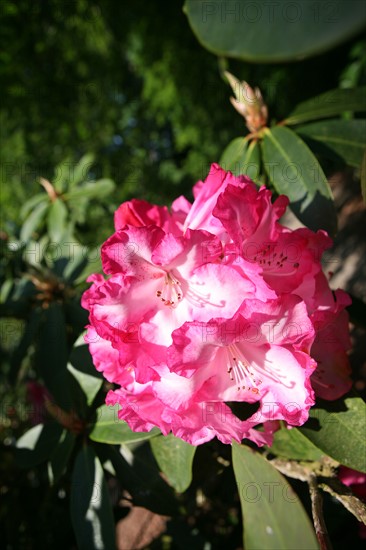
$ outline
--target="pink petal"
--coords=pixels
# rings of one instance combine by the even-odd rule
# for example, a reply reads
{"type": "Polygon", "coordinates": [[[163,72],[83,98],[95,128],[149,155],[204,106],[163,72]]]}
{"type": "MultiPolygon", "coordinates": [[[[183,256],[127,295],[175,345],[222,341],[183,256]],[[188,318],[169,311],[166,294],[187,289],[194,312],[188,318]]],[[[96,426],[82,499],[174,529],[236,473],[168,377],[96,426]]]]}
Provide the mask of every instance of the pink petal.
{"type": "Polygon", "coordinates": [[[194,229],[205,229],[215,234],[222,232],[221,224],[212,217],[212,212],[216,204],[218,196],[225,188],[229,184],[237,186],[242,186],[245,184],[255,187],[252,181],[245,176],[236,177],[230,172],[226,172],[216,164],[212,164],[210,171],[204,183],[200,182],[195,186],[194,190],[195,200],[189,213],[185,221],[184,227],[194,229]]]}
{"type": "Polygon", "coordinates": [[[151,204],[143,200],[133,199],[130,201],[122,203],[115,213],[114,218],[116,231],[124,229],[126,225],[137,227],[155,225],[164,229],[168,229],[170,221],[170,215],[167,207],[163,206],[164,207],[151,204]]]}
{"type": "Polygon", "coordinates": [[[104,272],[109,274],[120,273],[127,275],[132,275],[143,279],[149,276],[151,265],[151,257],[154,250],[157,245],[163,238],[165,234],[160,228],[153,226],[148,228],[144,227],[136,227],[129,226],[113,235],[103,244],[101,252],[104,272]]]}

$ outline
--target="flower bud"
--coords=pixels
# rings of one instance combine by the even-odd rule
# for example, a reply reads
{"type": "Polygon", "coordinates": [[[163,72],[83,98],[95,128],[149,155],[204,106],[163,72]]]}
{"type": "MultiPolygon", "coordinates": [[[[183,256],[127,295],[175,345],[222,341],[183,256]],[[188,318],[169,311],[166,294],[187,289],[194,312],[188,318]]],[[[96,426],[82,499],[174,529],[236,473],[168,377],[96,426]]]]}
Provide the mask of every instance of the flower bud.
{"type": "Polygon", "coordinates": [[[265,104],[261,93],[258,87],[253,90],[246,81],[240,82],[237,78],[227,71],[224,72],[234,93],[236,98],[231,97],[230,100],[234,108],[245,118],[246,124],[250,132],[257,132],[267,125],[268,114],[268,110],[265,104]]]}

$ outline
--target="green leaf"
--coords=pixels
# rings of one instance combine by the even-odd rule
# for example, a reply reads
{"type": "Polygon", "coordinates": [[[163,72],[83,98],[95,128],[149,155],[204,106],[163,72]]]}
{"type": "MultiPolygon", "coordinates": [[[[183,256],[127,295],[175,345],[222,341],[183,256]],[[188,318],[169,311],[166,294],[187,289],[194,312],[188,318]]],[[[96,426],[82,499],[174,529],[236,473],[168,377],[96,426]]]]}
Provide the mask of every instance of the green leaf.
{"type": "MultiPolygon", "coordinates": [[[[93,363],[92,357],[89,350],[89,346],[85,344],[83,334],[81,339],[76,342],[71,352],[70,357],[70,362],[77,370],[96,378],[103,380],[103,376],[101,372],[97,371],[93,363]]],[[[86,324],[84,321],[84,326],[86,324]]]]}
{"type": "Polygon", "coordinates": [[[111,505],[102,467],[98,458],[90,446],[84,446],[80,451],[76,458],[72,476],[70,506],[71,518],[77,542],[77,545],[80,550],[88,549],[111,550],[116,548],[114,523],[111,505]]]}
{"type": "Polygon", "coordinates": [[[31,237],[34,231],[36,231],[44,220],[46,211],[50,205],[48,201],[38,204],[27,218],[23,224],[20,233],[20,241],[28,241],[31,237]]]}
{"type": "Polygon", "coordinates": [[[221,56],[238,58],[258,63],[279,62],[302,59],[326,51],[360,31],[366,23],[366,17],[363,3],[357,0],[339,0],[335,2],[311,2],[307,0],[298,0],[292,3],[269,3],[265,0],[258,0],[254,2],[244,2],[228,0],[186,0],[184,8],[193,31],[202,45],[210,51],[221,56]]]}
{"type": "Polygon", "coordinates": [[[100,378],[85,373],[80,371],[75,368],[70,364],[68,364],[67,368],[77,381],[86,397],[86,401],[88,406],[90,406],[102,386],[103,382],[100,378]]]}
{"type": "Polygon", "coordinates": [[[87,251],[86,259],[87,263],[82,271],[74,281],[74,284],[77,285],[81,283],[85,283],[86,279],[90,274],[94,273],[98,273],[102,272],[102,264],[101,260],[100,247],[94,248],[87,251]]]}
{"type": "Polygon", "coordinates": [[[87,252],[87,247],[82,245],[75,241],[73,245],[69,260],[64,269],[62,276],[64,280],[71,283],[81,275],[88,263],[87,252]]]}
{"type": "Polygon", "coordinates": [[[243,174],[248,176],[254,181],[258,181],[260,173],[260,166],[261,162],[260,153],[260,149],[257,141],[251,141],[250,143],[244,138],[236,138],[227,146],[223,153],[219,163],[222,168],[230,171],[237,176],[243,174]]]}
{"type": "Polygon", "coordinates": [[[60,162],[56,167],[54,175],[52,182],[53,186],[57,193],[63,193],[67,189],[67,185],[69,180],[72,169],[73,162],[68,158],[60,162]]]}
{"type": "Polygon", "coordinates": [[[118,406],[113,407],[104,405],[97,409],[97,420],[89,436],[94,441],[112,444],[124,444],[146,440],[156,436],[161,432],[156,427],[147,433],[143,432],[133,432],[125,421],[118,418],[118,406]]]}
{"type": "Polygon", "coordinates": [[[261,549],[272,550],[307,550],[318,549],[316,538],[309,519],[298,498],[284,477],[258,453],[245,446],[233,443],[232,450],[234,471],[239,493],[243,518],[244,539],[243,543],[246,550],[257,550],[261,549]]]}
{"type": "Polygon", "coordinates": [[[298,429],[294,428],[289,429],[283,428],[274,433],[274,442],[269,449],[270,452],[278,456],[294,460],[304,460],[315,461],[320,460],[324,453],[306,438],[298,429]]]}
{"type": "Polygon", "coordinates": [[[12,290],[14,285],[14,281],[13,280],[9,278],[4,281],[1,285],[0,292],[0,304],[3,304],[9,300],[11,295],[12,290]]]}
{"type": "Polygon", "coordinates": [[[364,202],[366,205],[366,150],[365,150],[362,161],[361,168],[361,172],[360,176],[361,182],[361,190],[364,202]]]}
{"type": "Polygon", "coordinates": [[[69,192],[64,195],[65,200],[69,201],[71,203],[77,199],[81,198],[83,199],[102,198],[111,194],[114,190],[115,186],[114,182],[110,179],[105,178],[96,181],[96,182],[87,183],[81,186],[76,187],[69,192]]]}
{"type": "MultiPolygon", "coordinates": [[[[43,233],[43,226],[42,228],[42,236],[37,235],[36,239],[30,238],[25,244],[23,251],[23,258],[26,263],[31,266],[36,266],[34,267],[39,268],[44,261],[46,255],[47,257],[47,248],[49,244],[49,239],[48,235],[43,233]]],[[[41,231],[38,233],[41,234],[41,231]]]]}
{"type": "Polygon", "coordinates": [[[255,183],[260,184],[261,160],[261,150],[258,141],[252,141],[249,146],[243,161],[243,169],[244,169],[242,173],[246,175],[252,179],[255,183]]]}
{"type": "Polygon", "coordinates": [[[366,472],[366,403],[359,397],[349,396],[341,401],[329,402],[321,401],[321,407],[313,407],[310,412],[310,419],[300,430],[306,437],[320,449],[335,460],[344,465],[362,472],[366,472]]]}
{"type": "Polygon", "coordinates": [[[236,175],[238,175],[241,165],[242,160],[245,156],[249,144],[247,139],[240,137],[236,138],[230,142],[223,152],[219,162],[220,166],[225,170],[233,172],[236,175]]]}
{"type": "Polygon", "coordinates": [[[59,406],[67,410],[71,408],[70,380],[72,377],[67,369],[68,353],[68,348],[65,318],[61,304],[54,302],[44,311],[44,317],[40,326],[37,349],[36,364],[47,388],[59,406]]]}
{"type": "Polygon", "coordinates": [[[41,319],[40,308],[32,308],[29,314],[28,321],[25,327],[20,341],[11,356],[9,377],[10,381],[14,384],[23,361],[30,347],[33,343],[36,337],[41,319]]]}
{"type": "Polygon", "coordinates": [[[63,430],[61,426],[55,422],[51,422],[46,424],[38,424],[29,430],[19,438],[16,444],[16,460],[19,467],[26,468],[30,468],[42,463],[50,457],[59,440],[63,430]]]}
{"type": "Polygon", "coordinates": [[[179,514],[178,503],[174,491],[165,481],[161,476],[154,459],[152,453],[146,453],[151,450],[149,448],[141,449],[143,455],[139,457],[138,448],[134,455],[133,464],[129,464],[122,454],[115,446],[109,445],[100,445],[98,448],[98,454],[103,461],[110,461],[116,473],[116,477],[120,480],[124,488],[131,494],[134,506],[140,506],[148,509],[158,514],[171,516],[179,514]]]}
{"type": "Polygon", "coordinates": [[[71,173],[72,174],[69,180],[69,189],[73,188],[81,182],[87,180],[88,174],[93,164],[94,160],[94,155],[90,153],[86,153],[80,160],[71,173]]]}
{"type": "Polygon", "coordinates": [[[156,460],[161,470],[165,475],[171,486],[178,492],[183,492],[190,486],[192,479],[192,463],[197,448],[180,439],[170,434],[166,436],[161,435],[151,440],[150,444],[156,460]]]}
{"type": "Polygon", "coordinates": [[[21,207],[20,212],[20,217],[24,220],[33,209],[38,205],[43,202],[47,204],[49,203],[49,199],[45,193],[38,193],[25,202],[23,206],[21,207]]]}
{"type": "Polygon", "coordinates": [[[328,148],[337,153],[347,164],[357,167],[361,165],[363,155],[366,148],[366,120],[354,119],[356,120],[331,120],[313,123],[298,127],[296,130],[303,138],[309,137],[324,145],[326,150],[328,148]]]}
{"type": "Polygon", "coordinates": [[[64,202],[60,199],[56,199],[51,205],[48,212],[47,225],[48,229],[48,233],[51,241],[56,243],[60,242],[66,229],[66,223],[68,215],[68,211],[66,206],[64,202]]]}
{"type": "Polygon", "coordinates": [[[52,479],[52,483],[57,483],[66,468],[70,458],[75,442],[75,435],[69,431],[65,429],[62,433],[60,439],[53,452],[50,458],[50,471],[52,479]]]}
{"type": "Polygon", "coordinates": [[[322,169],[317,160],[308,147],[293,131],[288,128],[277,126],[271,129],[267,129],[262,143],[263,149],[264,165],[270,181],[278,193],[287,195],[290,200],[292,210],[301,221],[313,230],[326,229],[332,236],[336,229],[336,213],[330,188],[322,169]]]}
{"type": "Polygon", "coordinates": [[[356,112],[366,112],[366,86],[352,89],[337,89],[331,90],[301,103],[295,108],[285,120],[284,123],[288,125],[296,124],[318,119],[330,117],[341,114],[347,111],[356,112]]]}

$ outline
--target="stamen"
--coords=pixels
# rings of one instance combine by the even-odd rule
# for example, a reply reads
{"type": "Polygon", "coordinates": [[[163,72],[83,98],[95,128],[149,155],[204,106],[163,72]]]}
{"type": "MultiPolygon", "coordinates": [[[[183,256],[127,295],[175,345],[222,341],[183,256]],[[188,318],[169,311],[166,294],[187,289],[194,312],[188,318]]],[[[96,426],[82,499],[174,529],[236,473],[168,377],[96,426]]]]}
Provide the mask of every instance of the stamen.
{"type": "Polygon", "coordinates": [[[170,272],[165,275],[163,286],[160,290],[156,291],[156,295],[163,303],[166,306],[174,308],[177,307],[178,303],[182,300],[183,296],[181,288],[181,284],[179,280],[174,277],[170,272]]]}
{"type": "Polygon", "coordinates": [[[328,384],[320,381],[323,380],[323,374],[325,374],[325,369],[319,367],[319,364],[322,362],[318,362],[318,367],[316,371],[315,371],[313,375],[315,380],[317,384],[325,388],[332,389],[334,389],[335,385],[333,384],[328,384]]]}
{"type": "Polygon", "coordinates": [[[258,252],[253,259],[267,272],[270,272],[273,277],[273,275],[280,276],[285,275],[290,276],[295,274],[300,265],[298,262],[292,263],[286,255],[282,252],[282,253],[271,251],[269,244],[267,247],[258,252]]]}
{"type": "Polygon", "coordinates": [[[289,380],[287,374],[267,358],[266,363],[266,368],[257,364],[254,367],[250,365],[243,352],[237,344],[230,344],[227,349],[229,358],[227,372],[232,380],[236,383],[237,391],[246,390],[256,394],[260,392],[259,386],[263,383],[262,376],[289,389],[295,388],[296,382],[289,380]]]}
{"type": "Polygon", "coordinates": [[[259,390],[258,386],[262,384],[262,380],[256,377],[249,363],[241,351],[237,349],[236,344],[232,344],[228,347],[229,363],[227,371],[231,380],[235,382],[238,391],[244,390],[249,391],[255,394],[259,394],[259,390]]]}

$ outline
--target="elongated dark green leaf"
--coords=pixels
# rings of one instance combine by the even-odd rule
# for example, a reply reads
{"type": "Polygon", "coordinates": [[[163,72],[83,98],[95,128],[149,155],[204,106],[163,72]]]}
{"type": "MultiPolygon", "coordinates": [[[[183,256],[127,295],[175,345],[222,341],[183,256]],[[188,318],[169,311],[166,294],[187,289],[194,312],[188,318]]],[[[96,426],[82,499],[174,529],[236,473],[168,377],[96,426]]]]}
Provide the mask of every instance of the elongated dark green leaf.
{"type": "Polygon", "coordinates": [[[113,192],[115,185],[113,181],[109,179],[105,178],[99,180],[95,182],[88,183],[74,188],[68,193],[64,195],[65,199],[69,201],[73,201],[79,198],[87,199],[97,198],[101,198],[106,196],[113,192]]]}
{"type": "Polygon", "coordinates": [[[291,130],[282,126],[277,126],[271,129],[267,129],[262,144],[263,148],[264,166],[270,181],[278,193],[287,195],[290,200],[292,210],[301,221],[313,230],[326,229],[332,236],[335,232],[336,226],[336,214],[331,191],[327,180],[319,163],[306,144],[291,130]]]}
{"type": "Polygon", "coordinates": [[[97,409],[97,420],[89,436],[92,440],[103,443],[116,444],[128,443],[146,440],[156,436],[161,432],[157,429],[154,429],[147,433],[143,432],[133,432],[125,421],[118,419],[118,407],[113,407],[104,405],[97,409]]]}
{"type": "Polygon", "coordinates": [[[49,201],[48,196],[44,193],[38,193],[25,202],[23,206],[21,207],[20,211],[20,215],[21,219],[25,219],[32,210],[38,205],[43,202],[48,203],[49,203],[49,201]]]}
{"type": "Polygon", "coordinates": [[[363,155],[366,148],[366,120],[354,119],[356,120],[329,120],[313,123],[298,127],[296,130],[302,137],[310,137],[336,153],[349,165],[357,167],[361,165],[363,155]]]}
{"type": "Polygon", "coordinates": [[[103,380],[98,377],[90,375],[75,368],[70,364],[67,367],[70,373],[72,374],[79,384],[86,398],[87,405],[90,406],[95,398],[103,383],[103,380]]]}
{"type": "Polygon", "coordinates": [[[361,166],[361,172],[360,176],[361,182],[361,190],[364,202],[365,202],[366,205],[366,151],[365,149],[364,153],[361,166]]]}
{"type": "MultiPolygon", "coordinates": [[[[64,308],[66,320],[69,325],[71,325],[74,335],[74,339],[78,337],[83,332],[85,327],[88,323],[88,318],[86,314],[85,316],[86,311],[81,308],[80,304],[77,297],[75,299],[66,303],[64,308]]],[[[94,376],[102,378],[102,374],[96,370],[93,365],[93,370],[84,369],[84,365],[80,366],[76,366],[77,369],[94,376]]],[[[83,347],[79,343],[78,347],[83,347]]],[[[89,359],[88,365],[91,361],[89,359]]]]}
{"type": "Polygon", "coordinates": [[[245,138],[236,138],[226,148],[220,160],[220,166],[226,170],[229,170],[237,176],[242,174],[250,177],[254,181],[258,181],[260,173],[260,166],[261,162],[260,153],[260,149],[257,141],[248,142],[245,138]]]}
{"type": "Polygon", "coordinates": [[[366,21],[365,11],[362,3],[357,0],[339,0],[335,2],[311,2],[304,0],[288,3],[269,3],[265,0],[251,2],[224,0],[186,0],[185,11],[193,31],[203,46],[216,54],[257,62],[280,62],[305,58],[327,50],[347,39],[362,29],[366,21]]]}
{"type": "Polygon", "coordinates": [[[31,468],[45,461],[50,457],[60,438],[63,430],[60,424],[52,422],[45,424],[39,424],[30,429],[22,436],[18,439],[16,446],[16,460],[18,465],[23,468],[31,468]]]}
{"type": "Polygon", "coordinates": [[[121,484],[131,494],[134,506],[142,506],[159,514],[172,516],[179,514],[178,503],[173,490],[165,481],[161,476],[151,453],[151,458],[147,452],[148,448],[145,448],[142,458],[135,451],[133,463],[131,466],[115,446],[109,445],[100,445],[98,448],[98,454],[102,461],[110,461],[121,484]]]}
{"type": "Polygon", "coordinates": [[[284,428],[277,431],[274,435],[274,440],[272,446],[269,448],[270,452],[278,456],[294,460],[305,460],[314,461],[319,460],[325,454],[318,448],[296,428],[288,429],[284,428]]]}
{"type": "Polygon", "coordinates": [[[240,137],[236,138],[230,142],[223,152],[219,162],[220,166],[225,170],[233,172],[237,175],[242,160],[248,148],[249,142],[244,138],[240,137]]]}
{"type": "Polygon", "coordinates": [[[6,302],[7,302],[10,297],[11,293],[14,283],[12,279],[6,279],[2,284],[0,290],[0,305],[2,305],[6,302]]]}
{"type": "Polygon", "coordinates": [[[42,377],[47,388],[58,405],[64,409],[69,410],[71,406],[70,383],[71,375],[67,369],[68,351],[65,318],[61,304],[55,302],[50,304],[49,308],[44,313],[44,317],[40,327],[37,349],[36,363],[42,377]]]}
{"type": "MultiPolygon", "coordinates": [[[[76,342],[73,348],[70,355],[70,361],[73,366],[80,371],[84,373],[97,378],[103,380],[103,376],[101,372],[97,371],[93,363],[92,357],[89,351],[88,345],[81,341],[81,339],[76,342]]],[[[73,309],[70,313],[74,313],[73,309]]],[[[85,327],[86,322],[84,322],[85,327]]]]}
{"type": "Polygon", "coordinates": [[[44,220],[47,210],[50,205],[48,201],[46,202],[42,202],[38,204],[27,218],[22,226],[20,233],[20,241],[28,241],[31,237],[34,231],[36,231],[44,220]]]}
{"type": "Polygon", "coordinates": [[[93,273],[102,272],[102,267],[100,249],[99,247],[88,250],[86,255],[87,263],[85,267],[81,273],[74,281],[75,284],[85,283],[86,278],[93,273]]]}
{"type": "Polygon", "coordinates": [[[48,212],[47,225],[48,229],[48,233],[51,241],[56,242],[60,242],[64,233],[66,229],[66,224],[68,212],[64,202],[60,199],[56,199],[51,205],[48,212]]]}
{"type": "Polygon", "coordinates": [[[312,408],[310,412],[310,419],[300,430],[309,440],[331,457],[342,464],[349,467],[362,472],[366,472],[366,405],[360,397],[351,396],[345,398],[344,401],[328,402],[322,402],[322,408],[318,407],[312,408]]]}
{"type": "Polygon", "coordinates": [[[66,265],[64,270],[62,276],[65,281],[72,282],[82,273],[88,263],[87,255],[87,251],[86,247],[81,245],[75,242],[73,248],[71,252],[69,261],[66,265]]]}
{"type": "Polygon", "coordinates": [[[170,434],[169,435],[156,437],[150,441],[150,444],[156,460],[161,470],[165,475],[170,484],[177,492],[183,492],[190,486],[192,479],[192,466],[196,448],[184,441],[170,434]]]}
{"type": "Polygon", "coordinates": [[[76,457],[72,478],[70,508],[72,522],[79,550],[95,549],[102,550],[112,550],[116,548],[114,523],[111,505],[102,467],[98,458],[90,446],[84,446],[76,457]]]}
{"type": "Polygon", "coordinates": [[[243,163],[245,170],[243,173],[251,178],[254,182],[258,184],[260,183],[261,167],[261,150],[258,141],[252,141],[249,146],[244,159],[243,163]]]}
{"type": "Polygon", "coordinates": [[[309,519],[298,498],[284,477],[258,453],[245,446],[234,443],[232,447],[234,472],[238,487],[243,517],[244,541],[244,549],[249,550],[307,550],[318,549],[316,538],[309,519]]]}
{"type": "Polygon", "coordinates": [[[19,343],[11,356],[9,377],[12,383],[14,383],[18,374],[20,368],[23,360],[26,356],[29,349],[31,345],[34,341],[37,333],[39,329],[39,325],[41,321],[41,315],[40,308],[33,308],[31,311],[21,339],[19,343]]]}
{"type": "Polygon", "coordinates": [[[94,160],[94,155],[90,153],[86,153],[80,160],[77,165],[72,167],[73,168],[71,172],[69,182],[68,180],[69,188],[70,189],[75,186],[81,182],[86,180],[88,176],[88,172],[89,172],[93,164],[94,160]]]}
{"type": "Polygon", "coordinates": [[[334,89],[299,104],[286,119],[285,123],[289,125],[301,123],[342,114],[346,111],[359,112],[366,112],[366,86],[352,89],[334,89]]]}
{"type": "Polygon", "coordinates": [[[75,163],[70,159],[66,158],[57,165],[55,169],[55,173],[53,178],[52,183],[57,193],[64,193],[68,187],[68,183],[71,177],[75,163]]]}
{"type": "Polygon", "coordinates": [[[65,429],[62,433],[60,439],[58,443],[54,449],[50,458],[50,471],[52,478],[52,483],[57,483],[66,468],[75,443],[75,435],[69,431],[65,429]]]}

